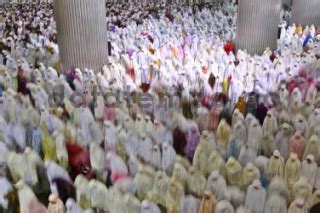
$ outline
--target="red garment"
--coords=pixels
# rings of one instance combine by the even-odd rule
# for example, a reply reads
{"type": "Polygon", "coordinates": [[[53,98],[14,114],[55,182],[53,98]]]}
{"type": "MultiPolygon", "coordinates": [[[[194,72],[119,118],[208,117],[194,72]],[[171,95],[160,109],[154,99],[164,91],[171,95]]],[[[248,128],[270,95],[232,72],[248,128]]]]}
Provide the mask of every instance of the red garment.
{"type": "Polygon", "coordinates": [[[234,51],[234,44],[230,41],[226,43],[224,47],[225,52],[229,55],[230,53],[234,51]]]}
{"type": "Polygon", "coordinates": [[[185,146],[187,145],[187,141],[185,133],[183,133],[180,129],[176,128],[173,133],[173,146],[175,150],[178,155],[185,156],[185,146]]]}
{"type": "Polygon", "coordinates": [[[296,132],[296,133],[292,138],[290,142],[289,152],[290,154],[293,153],[297,154],[297,155],[300,160],[301,161],[303,157],[304,151],[304,146],[305,140],[301,132],[296,132]]]}
{"type": "Polygon", "coordinates": [[[298,86],[295,78],[293,78],[289,81],[288,86],[288,90],[290,96],[292,92],[297,86],[298,86]]]}
{"type": "Polygon", "coordinates": [[[119,181],[126,179],[128,177],[127,174],[123,173],[112,173],[111,178],[112,183],[114,184],[119,181]]]}
{"type": "Polygon", "coordinates": [[[141,88],[143,92],[146,93],[148,92],[150,88],[150,84],[144,83],[142,83],[140,87],[140,90],[141,88]]]}
{"type": "Polygon", "coordinates": [[[88,150],[84,149],[77,144],[66,143],[66,145],[68,153],[70,172],[70,176],[71,176],[73,180],[80,174],[84,175],[89,181],[92,177],[93,179],[93,174],[90,161],[90,155],[88,150]]]}
{"type": "Polygon", "coordinates": [[[132,64],[128,64],[126,67],[126,74],[129,75],[133,82],[135,82],[135,73],[134,68],[132,64]]]}
{"type": "Polygon", "coordinates": [[[299,76],[303,78],[306,78],[307,76],[307,72],[304,70],[300,70],[299,72],[299,76]]]}

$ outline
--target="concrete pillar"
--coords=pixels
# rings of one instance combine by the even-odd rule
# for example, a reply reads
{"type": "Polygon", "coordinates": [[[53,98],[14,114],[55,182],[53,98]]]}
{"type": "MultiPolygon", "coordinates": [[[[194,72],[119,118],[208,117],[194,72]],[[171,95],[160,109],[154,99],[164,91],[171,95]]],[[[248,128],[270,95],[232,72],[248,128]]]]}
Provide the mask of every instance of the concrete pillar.
{"type": "Polygon", "coordinates": [[[57,35],[60,54],[60,58],[63,70],[65,71],[69,68],[74,67],[82,69],[87,68],[92,69],[96,72],[100,70],[103,65],[107,63],[108,52],[107,45],[107,32],[106,15],[105,0],[54,0],[54,12],[57,25],[57,35]]]}
{"type": "Polygon", "coordinates": [[[293,0],[292,9],[292,19],[294,23],[298,24],[302,24],[303,26],[307,25],[311,25],[313,24],[316,26],[320,26],[320,0],[293,0]]]}
{"type": "Polygon", "coordinates": [[[246,49],[249,53],[254,54],[259,54],[263,53],[266,48],[269,47],[272,49],[276,49],[277,45],[277,36],[281,5],[281,0],[239,0],[238,11],[237,29],[236,40],[236,45],[237,49],[246,49]]]}

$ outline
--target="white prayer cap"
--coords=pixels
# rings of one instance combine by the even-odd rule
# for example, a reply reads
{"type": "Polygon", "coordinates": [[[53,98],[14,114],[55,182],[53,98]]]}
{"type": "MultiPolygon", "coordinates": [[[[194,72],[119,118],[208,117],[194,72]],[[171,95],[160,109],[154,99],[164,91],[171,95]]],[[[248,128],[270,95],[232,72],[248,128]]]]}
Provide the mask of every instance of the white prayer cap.
{"type": "Polygon", "coordinates": [[[256,187],[260,187],[261,185],[261,181],[258,179],[254,180],[254,181],[252,185],[256,187]]]}
{"type": "Polygon", "coordinates": [[[279,150],[275,150],[273,154],[274,157],[280,157],[281,155],[279,150]]]}
{"type": "Polygon", "coordinates": [[[81,96],[76,96],[73,101],[76,105],[81,105],[83,102],[83,100],[81,96]]]}
{"type": "Polygon", "coordinates": [[[14,97],[18,94],[12,89],[10,88],[8,89],[7,90],[7,94],[13,97],[14,97]]]}
{"type": "Polygon", "coordinates": [[[114,96],[110,96],[109,98],[108,96],[107,103],[111,105],[116,103],[116,98],[114,96]]]}
{"type": "Polygon", "coordinates": [[[291,153],[290,156],[291,159],[297,159],[298,157],[296,153],[291,153]]]}
{"type": "Polygon", "coordinates": [[[217,179],[218,178],[220,174],[218,170],[214,170],[214,172],[213,170],[210,176],[212,179],[217,179]]]}
{"type": "Polygon", "coordinates": [[[150,207],[150,202],[146,200],[144,200],[141,204],[142,208],[147,209],[150,207]]]}
{"type": "Polygon", "coordinates": [[[308,155],[306,159],[311,161],[314,162],[315,160],[314,156],[312,155],[308,155]]]}

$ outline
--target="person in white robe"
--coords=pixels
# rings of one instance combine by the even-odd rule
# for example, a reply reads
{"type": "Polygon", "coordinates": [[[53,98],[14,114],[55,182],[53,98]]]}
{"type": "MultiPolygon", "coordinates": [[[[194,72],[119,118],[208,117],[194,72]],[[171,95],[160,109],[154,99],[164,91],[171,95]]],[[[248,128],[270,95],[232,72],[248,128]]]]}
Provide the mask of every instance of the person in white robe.
{"type": "Polygon", "coordinates": [[[218,173],[220,172],[216,170],[212,172],[207,181],[207,190],[210,190],[215,196],[217,201],[220,201],[224,199],[225,197],[225,193],[227,189],[227,185],[225,179],[218,173]]]}
{"type": "Polygon", "coordinates": [[[230,204],[231,203],[225,200],[223,200],[219,202],[218,203],[215,210],[216,210],[216,213],[233,213],[235,212],[233,206],[230,204]]]}
{"type": "Polygon", "coordinates": [[[65,207],[66,205],[66,209],[67,213],[85,213],[85,211],[81,208],[80,207],[77,203],[73,198],[69,198],[67,201],[65,207]]]}
{"type": "Polygon", "coordinates": [[[258,180],[256,180],[248,187],[247,192],[245,204],[245,207],[252,211],[254,213],[263,213],[267,196],[267,194],[266,190],[262,187],[261,182],[258,180]]]}
{"type": "Polygon", "coordinates": [[[29,212],[29,208],[31,201],[36,200],[37,200],[37,198],[31,188],[22,180],[20,180],[15,186],[18,191],[18,195],[19,199],[20,209],[25,211],[28,212],[29,212]]]}
{"type": "Polygon", "coordinates": [[[289,155],[289,146],[291,138],[293,134],[293,128],[290,124],[286,123],[285,123],[280,126],[280,129],[277,134],[275,138],[275,144],[276,148],[280,151],[281,157],[282,155],[284,159],[288,159],[289,155]]]}
{"type": "Polygon", "coordinates": [[[108,190],[104,184],[94,179],[89,182],[90,194],[90,200],[92,208],[95,208],[101,210],[108,211],[109,209],[109,204],[110,200],[108,190]]]}
{"type": "Polygon", "coordinates": [[[266,202],[264,213],[287,213],[287,207],[286,200],[280,195],[276,193],[269,196],[266,202]]]}
{"type": "Polygon", "coordinates": [[[258,120],[254,119],[256,120],[253,120],[248,128],[248,136],[247,143],[248,147],[255,151],[257,155],[261,148],[261,140],[263,136],[263,130],[260,125],[258,120]]]}
{"type": "Polygon", "coordinates": [[[168,143],[164,143],[162,146],[162,168],[166,173],[167,175],[171,175],[173,170],[174,165],[176,158],[176,153],[173,147],[169,144],[168,143]]]}
{"type": "Polygon", "coordinates": [[[308,182],[311,186],[313,188],[314,188],[317,174],[317,164],[316,164],[314,156],[310,155],[308,155],[306,159],[306,160],[303,161],[301,171],[300,177],[304,177],[307,178],[308,182]]]}
{"type": "Polygon", "coordinates": [[[161,211],[159,207],[154,203],[152,202],[147,200],[143,200],[141,204],[141,213],[161,213],[161,211]]]}
{"type": "Polygon", "coordinates": [[[7,198],[6,197],[7,194],[13,190],[13,186],[11,184],[6,178],[2,177],[0,179],[1,188],[0,193],[0,204],[3,209],[8,209],[8,204],[9,202],[7,198]]]}
{"type": "Polygon", "coordinates": [[[302,177],[293,185],[292,192],[293,198],[298,199],[296,198],[301,198],[305,200],[306,202],[309,199],[312,193],[312,188],[310,184],[308,182],[307,178],[303,177],[302,177]]]}
{"type": "Polygon", "coordinates": [[[308,206],[305,200],[301,199],[302,198],[298,198],[294,200],[291,204],[288,209],[288,213],[307,213],[308,211],[308,206]]]}
{"type": "Polygon", "coordinates": [[[249,163],[254,161],[257,156],[257,151],[251,148],[247,145],[243,145],[240,150],[240,151],[239,155],[238,160],[241,166],[244,167],[249,163]]]}

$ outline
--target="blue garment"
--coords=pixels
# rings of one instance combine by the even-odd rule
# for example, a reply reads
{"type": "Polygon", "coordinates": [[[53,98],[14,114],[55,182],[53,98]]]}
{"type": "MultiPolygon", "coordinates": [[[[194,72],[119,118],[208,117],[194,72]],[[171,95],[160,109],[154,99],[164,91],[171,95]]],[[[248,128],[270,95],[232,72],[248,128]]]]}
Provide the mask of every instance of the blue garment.
{"type": "Polygon", "coordinates": [[[307,45],[309,41],[313,39],[310,33],[309,33],[307,37],[306,38],[303,43],[303,47],[307,45]]]}
{"type": "Polygon", "coordinates": [[[33,130],[32,137],[32,149],[35,150],[41,157],[41,143],[42,141],[41,130],[38,126],[37,128],[33,130]]]}
{"type": "Polygon", "coordinates": [[[236,159],[238,159],[240,152],[240,148],[238,144],[237,144],[238,142],[236,138],[232,138],[228,146],[226,155],[226,159],[230,159],[228,158],[233,157],[236,159]]]}
{"type": "Polygon", "coordinates": [[[47,116],[47,125],[49,133],[52,134],[54,131],[54,129],[52,117],[50,114],[47,116]]]}
{"type": "Polygon", "coordinates": [[[262,185],[266,190],[269,186],[269,182],[270,183],[266,174],[262,173],[260,177],[260,180],[262,185]]]}

